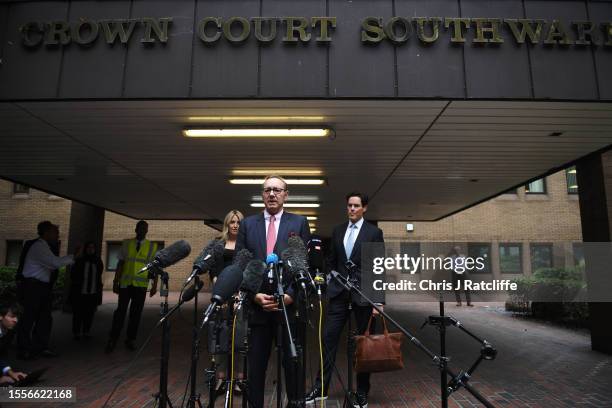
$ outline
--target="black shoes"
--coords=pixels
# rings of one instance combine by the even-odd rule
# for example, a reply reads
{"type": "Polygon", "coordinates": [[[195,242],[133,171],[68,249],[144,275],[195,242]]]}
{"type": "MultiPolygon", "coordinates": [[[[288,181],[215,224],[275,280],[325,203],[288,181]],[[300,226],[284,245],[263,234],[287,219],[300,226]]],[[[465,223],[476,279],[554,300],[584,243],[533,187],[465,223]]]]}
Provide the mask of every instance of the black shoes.
{"type": "Polygon", "coordinates": [[[305,396],[305,403],[308,404],[313,404],[317,401],[322,401],[327,399],[328,397],[327,392],[323,393],[323,397],[321,394],[321,388],[316,386],[305,396]]]}
{"type": "Polygon", "coordinates": [[[361,392],[358,391],[355,395],[355,401],[354,408],[367,408],[368,404],[367,400],[367,396],[365,393],[361,392]]]}

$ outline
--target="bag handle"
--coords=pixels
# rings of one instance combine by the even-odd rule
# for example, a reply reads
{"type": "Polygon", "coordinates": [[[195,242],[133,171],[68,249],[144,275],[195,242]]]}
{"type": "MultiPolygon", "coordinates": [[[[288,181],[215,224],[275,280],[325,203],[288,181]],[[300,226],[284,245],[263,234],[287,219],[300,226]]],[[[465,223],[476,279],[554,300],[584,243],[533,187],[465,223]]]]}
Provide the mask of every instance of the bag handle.
{"type": "MultiPolygon", "coordinates": [[[[365,336],[369,336],[370,334],[371,324],[374,317],[374,315],[371,315],[368,322],[368,325],[364,333],[365,336]]],[[[381,316],[383,324],[383,333],[386,337],[389,334],[386,319],[385,320],[384,316],[381,316]]]]}

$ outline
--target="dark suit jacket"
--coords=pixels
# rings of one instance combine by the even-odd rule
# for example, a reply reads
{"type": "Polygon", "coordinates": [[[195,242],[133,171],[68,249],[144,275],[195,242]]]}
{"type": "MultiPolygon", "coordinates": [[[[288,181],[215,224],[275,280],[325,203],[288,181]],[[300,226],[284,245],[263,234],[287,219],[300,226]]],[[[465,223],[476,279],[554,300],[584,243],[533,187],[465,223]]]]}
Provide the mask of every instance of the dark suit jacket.
{"type": "MultiPolygon", "coordinates": [[[[241,221],[235,248],[235,253],[237,253],[242,249],[246,248],[253,254],[253,258],[261,260],[265,262],[267,256],[266,251],[266,235],[264,214],[262,213],[250,216],[241,221]]],[[[306,244],[310,238],[310,231],[307,219],[303,216],[290,213],[285,210],[280,221],[274,252],[280,257],[281,253],[288,247],[287,239],[292,235],[299,235],[306,244]]],[[[253,314],[251,317],[251,323],[263,322],[275,313],[264,312],[259,305],[253,305],[253,314]]],[[[286,289],[287,294],[293,297],[293,290],[291,286],[286,289]]]]}
{"type": "MultiPolygon", "coordinates": [[[[355,272],[352,277],[356,279],[364,293],[375,302],[384,303],[384,292],[373,291],[369,288],[365,288],[362,284],[362,273],[370,273],[372,272],[362,271],[362,243],[384,242],[383,233],[379,228],[365,220],[356,239],[349,259],[356,265],[355,272]]],[[[330,246],[330,251],[327,261],[327,266],[329,271],[334,270],[338,272],[344,277],[348,277],[349,271],[346,265],[347,259],[343,241],[349,222],[347,221],[335,227],[333,231],[330,246]]],[[[327,288],[327,297],[331,300],[342,294],[346,289],[332,277],[327,288]]],[[[355,302],[361,305],[366,305],[366,302],[359,298],[361,296],[353,296],[355,302]]],[[[372,268],[369,265],[367,269],[372,268]]]]}
{"type": "Polygon", "coordinates": [[[6,367],[10,366],[8,359],[8,352],[14,335],[13,331],[6,331],[6,329],[1,337],[0,335],[0,371],[6,367]]]}
{"type": "MultiPolygon", "coordinates": [[[[84,271],[86,259],[84,257],[80,257],[75,262],[70,271],[71,281],[71,287],[69,297],[69,301],[73,307],[78,307],[78,299],[80,298],[84,275],[84,271]]],[[[96,291],[98,305],[102,304],[102,290],[103,288],[102,275],[104,268],[102,260],[98,257],[95,261],[97,268],[97,274],[95,282],[95,293],[96,291]]]]}

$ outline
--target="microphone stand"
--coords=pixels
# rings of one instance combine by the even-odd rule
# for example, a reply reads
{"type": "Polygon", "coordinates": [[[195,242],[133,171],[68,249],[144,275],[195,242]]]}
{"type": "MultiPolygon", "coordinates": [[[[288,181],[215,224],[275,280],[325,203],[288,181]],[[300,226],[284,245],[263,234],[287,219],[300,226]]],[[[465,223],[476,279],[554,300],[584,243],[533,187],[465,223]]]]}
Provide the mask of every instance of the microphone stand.
{"type": "MultiPolygon", "coordinates": [[[[471,377],[471,375],[482,360],[493,360],[496,356],[497,352],[488,342],[477,337],[462,326],[460,322],[451,317],[445,316],[443,306],[440,310],[442,316],[430,316],[427,323],[434,324],[438,321],[441,321],[443,325],[453,324],[482,344],[481,353],[479,357],[466,373],[462,371],[457,375],[448,366],[449,358],[445,355],[445,348],[441,349],[443,355],[439,356],[434,353],[425,346],[414,336],[393,319],[362,292],[350,279],[342,277],[337,271],[331,271],[332,275],[334,279],[350,292],[354,292],[359,295],[385,318],[398,328],[415,346],[428,355],[441,371],[444,376],[441,380],[441,394],[443,398],[441,402],[443,407],[446,408],[448,403],[448,396],[462,386],[487,408],[494,408],[494,405],[490,402],[472,386],[468,382],[471,377]],[[446,375],[451,375],[451,381],[447,385],[447,379],[446,375]]],[[[445,335],[441,338],[445,341],[445,335]]],[[[349,384],[351,379],[349,376],[349,384]]]]}
{"type": "MultiPolygon", "coordinates": [[[[170,314],[168,308],[168,295],[169,291],[168,286],[169,274],[161,269],[156,268],[149,274],[155,277],[159,274],[161,282],[160,295],[164,299],[160,306],[161,308],[160,314],[162,315],[162,339],[159,386],[159,392],[153,395],[158,403],[160,408],[166,408],[168,404],[172,408],[171,402],[168,396],[168,367],[170,347],[170,322],[168,318],[170,314]]],[[[172,311],[176,310],[176,306],[172,311]]]]}
{"type": "Polygon", "coordinates": [[[295,343],[292,335],[286,306],[284,302],[284,291],[282,279],[282,264],[280,261],[278,265],[273,268],[277,286],[275,297],[276,296],[282,312],[282,324],[278,327],[277,334],[277,408],[282,408],[282,400],[281,396],[282,390],[282,346],[281,348],[283,338],[282,333],[283,328],[280,326],[284,326],[288,336],[291,360],[295,362],[297,359],[297,352],[295,343]]]}
{"type": "MultiPolygon", "coordinates": [[[[200,394],[198,394],[196,389],[197,383],[197,368],[199,357],[199,347],[200,339],[198,327],[198,294],[199,290],[195,290],[194,299],[193,326],[192,333],[192,347],[191,356],[190,379],[190,396],[186,406],[189,408],[196,408],[196,402],[198,407],[203,408],[200,399],[200,394]]],[[[195,274],[193,286],[198,289],[201,283],[199,276],[195,274]]]]}

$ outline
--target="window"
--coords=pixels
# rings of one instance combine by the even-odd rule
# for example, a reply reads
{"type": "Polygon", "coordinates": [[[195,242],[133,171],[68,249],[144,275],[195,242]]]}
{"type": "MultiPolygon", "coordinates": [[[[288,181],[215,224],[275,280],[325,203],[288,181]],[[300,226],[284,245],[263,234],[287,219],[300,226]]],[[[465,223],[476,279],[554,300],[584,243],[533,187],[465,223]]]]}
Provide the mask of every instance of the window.
{"type": "Polygon", "coordinates": [[[519,243],[509,243],[505,244],[500,244],[499,247],[500,269],[501,273],[511,273],[518,274],[522,273],[522,245],[519,243]]]}
{"type": "Polygon", "coordinates": [[[480,270],[476,269],[472,269],[469,273],[491,273],[491,245],[487,243],[468,243],[468,257],[475,259],[480,257],[484,259],[484,268],[480,270]]]}
{"type": "Polygon", "coordinates": [[[5,265],[7,266],[18,267],[21,253],[23,246],[23,240],[6,240],[6,254],[5,265]]]}
{"type": "Polygon", "coordinates": [[[574,266],[584,268],[585,264],[584,249],[583,243],[581,242],[576,242],[572,244],[572,248],[574,261],[574,266]]]}
{"type": "MultiPolygon", "coordinates": [[[[416,242],[400,242],[400,252],[402,255],[406,253],[408,257],[412,257],[416,258],[421,256],[421,252],[420,243],[416,242]]],[[[413,271],[410,269],[401,268],[401,272],[410,274],[413,271]]],[[[418,273],[422,272],[420,267],[413,273],[418,273]]]]}
{"type": "Polygon", "coordinates": [[[578,194],[578,186],[577,179],[576,168],[577,167],[573,166],[567,169],[566,168],[566,173],[567,193],[570,194],[578,194]]]}
{"type": "Polygon", "coordinates": [[[122,243],[121,241],[107,241],[106,265],[106,269],[113,272],[117,270],[118,259],[121,251],[122,243]]]}
{"type": "Polygon", "coordinates": [[[530,244],[532,274],[539,269],[544,268],[551,268],[553,265],[553,249],[552,244],[530,244]]]}
{"type": "Polygon", "coordinates": [[[31,189],[27,186],[22,184],[14,183],[13,186],[13,194],[21,194],[25,195],[29,194],[30,190],[31,189]]]}
{"type": "Polygon", "coordinates": [[[525,186],[525,193],[530,194],[546,194],[546,186],[545,179],[541,178],[530,183],[525,186]]]}

